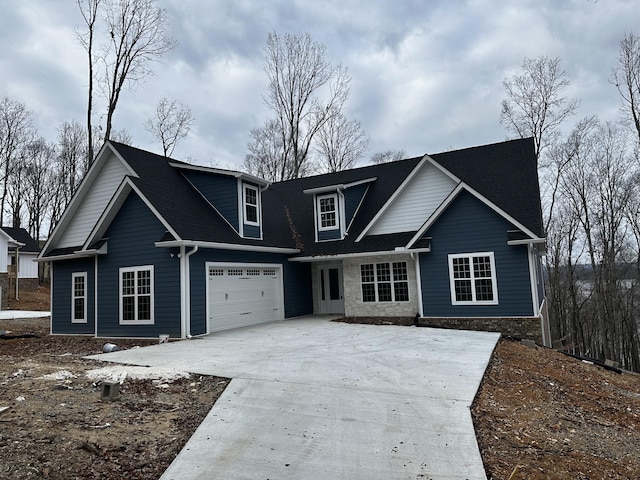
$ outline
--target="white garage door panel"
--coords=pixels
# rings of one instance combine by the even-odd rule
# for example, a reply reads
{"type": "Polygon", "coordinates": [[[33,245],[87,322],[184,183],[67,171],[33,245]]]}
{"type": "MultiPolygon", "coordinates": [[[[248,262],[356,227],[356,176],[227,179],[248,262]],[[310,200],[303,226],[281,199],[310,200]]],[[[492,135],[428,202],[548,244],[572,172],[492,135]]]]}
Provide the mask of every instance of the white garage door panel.
{"type": "Polygon", "coordinates": [[[268,322],[283,319],[284,315],[282,309],[282,282],[280,276],[280,269],[272,267],[250,267],[234,265],[224,266],[215,265],[208,268],[208,319],[210,332],[268,322]]]}

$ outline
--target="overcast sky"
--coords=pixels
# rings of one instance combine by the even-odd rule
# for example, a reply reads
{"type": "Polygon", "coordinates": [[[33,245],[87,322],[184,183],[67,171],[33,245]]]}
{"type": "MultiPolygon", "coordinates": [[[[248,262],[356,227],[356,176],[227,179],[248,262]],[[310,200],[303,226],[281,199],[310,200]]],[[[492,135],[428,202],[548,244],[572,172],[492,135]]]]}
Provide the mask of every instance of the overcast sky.
{"type": "MultiPolygon", "coordinates": [[[[582,99],[578,118],[593,113],[605,121],[617,118],[620,97],[608,80],[625,32],[640,33],[640,6],[636,0],[490,0],[468,1],[446,0],[295,0],[159,0],[159,5],[168,12],[170,34],[179,45],[154,66],[155,74],[134,91],[123,92],[114,119],[114,128],[127,130],[135,146],[161,153],[161,147],[142,126],[164,95],[190,106],[196,119],[190,135],[177,146],[173,157],[226,168],[239,168],[243,160],[250,129],[261,125],[270,116],[262,99],[268,83],[263,69],[265,41],[269,32],[288,33],[308,32],[317,41],[326,45],[330,63],[347,66],[351,79],[351,93],[346,106],[346,116],[360,120],[371,142],[365,164],[373,153],[399,148],[412,156],[496,142],[508,137],[499,121],[500,103],[504,95],[503,80],[518,72],[524,57],[559,57],[573,82],[566,95],[582,99]]],[[[75,0],[0,0],[0,96],[23,102],[32,111],[40,135],[55,142],[57,125],[75,119],[84,124],[87,94],[86,55],[73,34],[82,21],[75,0]]]]}

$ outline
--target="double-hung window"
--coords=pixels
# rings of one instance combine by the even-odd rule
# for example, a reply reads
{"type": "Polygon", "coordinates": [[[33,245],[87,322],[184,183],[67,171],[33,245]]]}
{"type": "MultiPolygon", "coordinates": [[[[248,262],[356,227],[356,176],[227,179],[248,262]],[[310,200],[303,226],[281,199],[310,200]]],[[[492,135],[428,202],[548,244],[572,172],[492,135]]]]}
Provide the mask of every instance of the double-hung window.
{"type": "Polygon", "coordinates": [[[338,219],[338,199],[337,194],[326,195],[318,196],[317,199],[318,231],[328,230],[333,230],[339,228],[338,219]]]}
{"type": "Polygon", "coordinates": [[[154,324],[154,269],[152,265],[150,266],[128,267],[119,268],[119,296],[120,324],[154,324]]]}
{"type": "Polygon", "coordinates": [[[387,262],[383,263],[361,264],[361,278],[362,298],[363,302],[400,302],[409,301],[407,262],[387,262]]]}
{"type": "Polygon", "coordinates": [[[72,315],[71,319],[72,323],[87,323],[87,272],[72,273],[72,315]]]}
{"type": "Polygon", "coordinates": [[[259,192],[257,187],[245,184],[243,187],[244,218],[245,223],[253,225],[259,225],[259,192]]]}
{"type": "Polygon", "coordinates": [[[481,253],[461,254],[449,254],[449,268],[451,295],[452,305],[466,305],[481,304],[494,305],[498,303],[495,261],[493,252],[485,252],[481,253]]]}

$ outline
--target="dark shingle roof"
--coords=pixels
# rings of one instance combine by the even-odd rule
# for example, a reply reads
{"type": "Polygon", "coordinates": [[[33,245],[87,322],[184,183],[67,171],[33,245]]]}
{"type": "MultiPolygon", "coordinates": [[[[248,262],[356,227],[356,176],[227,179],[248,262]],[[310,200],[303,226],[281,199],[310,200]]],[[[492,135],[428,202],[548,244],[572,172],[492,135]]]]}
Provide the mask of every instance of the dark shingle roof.
{"type": "MultiPolygon", "coordinates": [[[[197,191],[171,163],[181,163],[171,159],[115,142],[110,142],[140,177],[131,180],[182,240],[186,240],[293,248],[302,247],[302,255],[331,255],[354,252],[383,251],[407,244],[415,232],[368,236],[356,244],[355,240],[407,177],[419,163],[422,157],[363,167],[345,171],[274,183],[262,195],[264,240],[243,239],[197,191]],[[373,178],[346,238],[340,241],[315,242],[314,207],[314,195],[302,193],[306,190],[361,181],[373,178]]],[[[433,160],[492,202],[537,235],[543,236],[537,170],[532,139],[522,139],[430,155],[433,160]]]]}
{"type": "Polygon", "coordinates": [[[40,250],[38,243],[34,240],[24,228],[12,227],[4,227],[3,225],[2,230],[18,242],[22,243],[25,245],[19,248],[21,252],[27,252],[38,253],[40,250]]]}

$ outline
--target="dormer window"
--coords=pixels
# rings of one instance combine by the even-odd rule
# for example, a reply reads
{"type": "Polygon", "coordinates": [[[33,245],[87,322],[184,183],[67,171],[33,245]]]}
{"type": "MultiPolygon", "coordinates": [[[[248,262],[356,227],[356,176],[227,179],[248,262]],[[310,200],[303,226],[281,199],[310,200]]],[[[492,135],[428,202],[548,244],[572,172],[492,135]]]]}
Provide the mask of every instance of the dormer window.
{"type": "Polygon", "coordinates": [[[327,230],[333,230],[338,228],[338,214],[337,210],[338,204],[338,199],[337,194],[332,194],[328,195],[317,196],[318,227],[320,231],[327,230]]]}
{"type": "Polygon", "coordinates": [[[244,184],[243,188],[244,222],[251,225],[259,225],[259,198],[258,189],[251,185],[244,184]]]}

